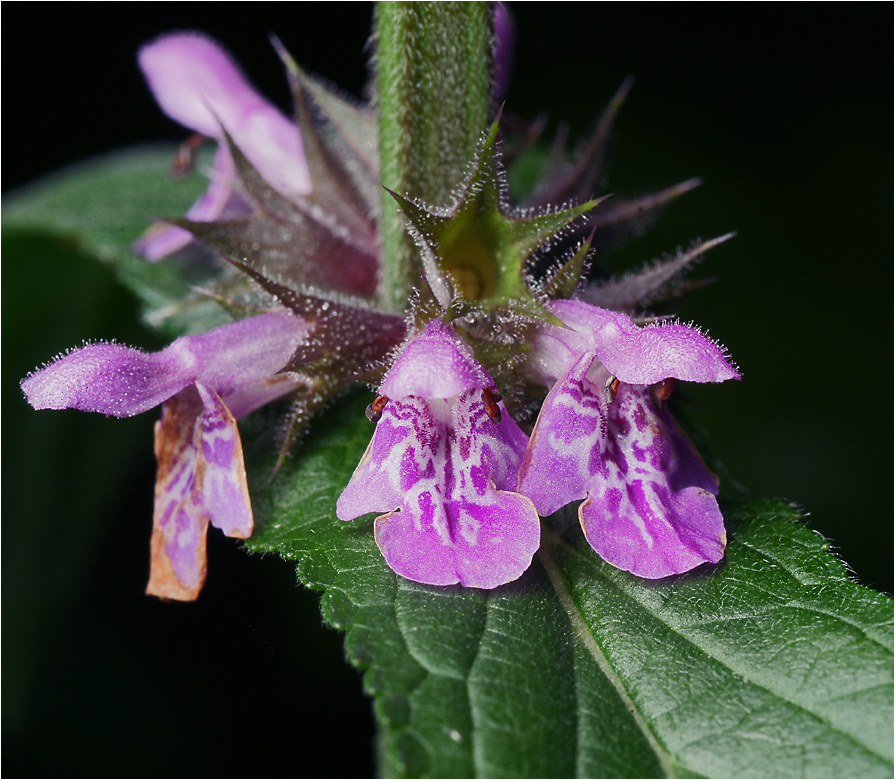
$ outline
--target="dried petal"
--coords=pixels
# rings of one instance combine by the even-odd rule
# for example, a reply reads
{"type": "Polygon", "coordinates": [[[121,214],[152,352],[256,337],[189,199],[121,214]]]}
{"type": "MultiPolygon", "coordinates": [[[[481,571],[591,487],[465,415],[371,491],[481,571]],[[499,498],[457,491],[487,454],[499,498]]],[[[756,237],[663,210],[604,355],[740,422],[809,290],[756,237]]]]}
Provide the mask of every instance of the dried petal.
{"type": "Polygon", "coordinates": [[[197,501],[196,486],[200,450],[195,445],[197,419],[202,409],[202,402],[193,388],[177,395],[164,404],[161,417],[155,427],[155,451],[158,463],[151,545],[150,579],[145,592],[159,597],[186,601],[195,600],[203,587],[206,575],[206,535],[208,518],[197,501]]]}
{"type": "Polygon", "coordinates": [[[164,598],[189,601],[196,599],[203,586],[206,573],[206,534],[209,521],[230,537],[246,538],[252,534],[253,521],[241,444],[235,418],[214,391],[200,384],[183,391],[164,403],[160,421],[156,424],[155,447],[158,464],[152,534],[150,577],[146,593],[164,598]]]}

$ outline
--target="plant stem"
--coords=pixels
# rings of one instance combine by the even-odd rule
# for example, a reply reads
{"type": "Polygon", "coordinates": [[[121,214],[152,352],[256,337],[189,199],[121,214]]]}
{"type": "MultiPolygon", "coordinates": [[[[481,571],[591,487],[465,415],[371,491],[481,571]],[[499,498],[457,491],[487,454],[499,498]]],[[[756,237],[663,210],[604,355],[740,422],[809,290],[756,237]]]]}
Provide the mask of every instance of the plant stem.
{"type": "MultiPolygon", "coordinates": [[[[421,199],[431,206],[449,207],[475,153],[476,146],[487,125],[491,109],[493,13],[490,5],[482,2],[382,2],[376,12],[377,68],[381,178],[382,185],[406,197],[421,199]]],[[[398,208],[388,192],[382,191],[382,269],[379,298],[385,307],[397,312],[406,308],[410,287],[418,282],[422,266],[398,208]]]]}

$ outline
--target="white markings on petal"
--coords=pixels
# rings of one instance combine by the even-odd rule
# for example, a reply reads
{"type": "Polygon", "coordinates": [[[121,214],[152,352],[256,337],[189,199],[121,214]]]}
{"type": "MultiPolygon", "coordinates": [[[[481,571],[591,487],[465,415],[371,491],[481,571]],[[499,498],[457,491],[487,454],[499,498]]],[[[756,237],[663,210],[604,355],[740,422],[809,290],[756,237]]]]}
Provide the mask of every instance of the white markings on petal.
{"type": "Polygon", "coordinates": [[[196,386],[205,408],[198,420],[199,452],[200,464],[196,489],[201,491],[201,503],[212,524],[221,529],[228,537],[249,538],[253,529],[253,517],[247,482],[241,442],[235,418],[214,391],[201,385],[196,386]]]}
{"type": "Polygon", "coordinates": [[[602,453],[605,435],[605,402],[599,389],[587,376],[594,358],[592,352],[581,356],[553,388],[544,402],[519,471],[519,491],[532,499],[539,512],[545,516],[553,513],[570,502],[584,498],[590,482],[602,472],[602,453]]]}
{"type": "Polygon", "coordinates": [[[589,497],[579,509],[581,523],[590,544],[609,563],[642,577],[659,578],[687,571],[705,562],[718,562],[723,555],[725,534],[722,517],[715,497],[700,485],[711,484],[710,476],[665,409],[659,413],[653,407],[648,388],[623,384],[610,412],[605,462],[607,467],[605,477],[589,484],[589,497]]]}
{"type": "Polygon", "coordinates": [[[411,397],[387,403],[367,452],[337,504],[337,516],[347,520],[370,511],[392,510],[376,519],[375,536],[386,560],[395,571],[408,579],[431,584],[461,583],[468,586],[491,588],[518,578],[528,566],[539,542],[540,527],[535,509],[527,498],[498,488],[512,486],[527,439],[506,413],[499,424],[488,418],[478,390],[468,390],[452,401],[411,397]]]}

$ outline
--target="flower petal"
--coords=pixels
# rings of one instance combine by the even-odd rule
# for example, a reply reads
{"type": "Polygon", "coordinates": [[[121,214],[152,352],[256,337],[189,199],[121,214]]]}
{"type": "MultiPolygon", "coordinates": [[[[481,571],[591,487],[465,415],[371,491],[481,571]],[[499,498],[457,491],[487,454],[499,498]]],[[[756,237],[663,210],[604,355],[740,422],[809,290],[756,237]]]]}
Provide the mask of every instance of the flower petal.
{"type": "Polygon", "coordinates": [[[654,384],[670,377],[694,382],[718,382],[741,377],[727,358],[722,348],[695,328],[678,323],[656,324],[641,328],[624,314],[596,307],[581,301],[557,300],[548,304],[549,310],[567,325],[566,329],[548,326],[536,338],[536,350],[542,354],[541,360],[549,364],[568,359],[569,354],[577,355],[593,350],[602,364],[623,382],[644,385],[654,384]],[[558,350],[556,342],[560,342],[563,348],[558,350]]]}
{"type": "MultiPolygon", "coordinates": [[[[195,336],[182,337],[160,352],[149,354],[117,344],[94,344],[74,351],[26,378],[21,385],[30,404],[37,409],[76,409],[124,417],[136,415],[156,406],[198,381],[213,388],[225,401],[229,395],[240,395],[239,413],[246,414],[271,399],[265,383],[258,386],[258,398],[246,397],[245,388],[272,377],[286,365],[310,329],[306,322],[288,312],[277,312],[247,319],[195,336]]],[[[282,385],[283,393],[290,387],[282,385]]]]}
{"type": "Polygon", "coordinates": [[[204,407],[197,424],[199,458],[196,490],[199,494],[198,500],[213,526],[221,529],[228,537],[249,538],[253,529],[253,518],[240,437],[235,418],[217,394],[211,389],[200,384],[196,386],[204,407]]]}
{"type": "Polygon", "coordinates": [[[157,406],[193,382],[193,377],[160,357],[163,353],[147,354],[135,349],[116,344],[93,344],[73,351],[23,380],[21,386],[29,403],[36,409],[77,409],[121,417],[134,416],[157,406]]]}
{"type": "Polygon", "coordinates": [[[151,547],[150,579],[145,592],[159,597],[186,601],[195,600],[203,587],[206,576],[206,536],[209,521],[230,537],[246,538],[252,534],[253,522],[241,444],[235,419],[218,395],[206,386],[199,385],[185,389],[164,403],[161,417],[155,429],[155,450],[158,463],[151,547]]]}
{"type": "Polygon", "coordinates": [[[150,226],[132,245],[133,252],[152,262],[160,260],[186,247],[194,240],[192,234],[180,227],[161,222],[157,222],[150,226]]]}
{"type": "Polygon", "coordinates": [[[387,404],[369,447],[337,505],[337,517],[348,520],[371,511],[392,510],[376,519],[375,536],[387,562],[398,574],[412,580],[435,585],[462,584],[470,587],[493,588],[518,578],[527,569],[540,542],[540,525],[536,510],[528,498],[507,491],[522,455],[526,437],[506,413],[498,424],[489,419],[477,393],[471,389],[454,402],[410,397],[387,404]]]}
{"type": "Polygon", "coordinates": [[[422,331],[406,344],[384,379],[379,390],[380,394],[399,400],[411,395],[427,398],[453,398],[472,388],[485,389],[495,386],[493,379],[475,359],[470,349],[460,340],[452,326],[443,324],[438,318],[428,322],[422,331]]]}
{"type": "Polygon", "coordinates": [[[190,365],[195,373],[195,381],[214,389],[226,403],[237,419],[284,394],[295,386],[280,379],[279,371],[288,365],[299,346],[312,331],[308,322],[288,311],[280,311],[244,319],[199,335],[178,339],[161,353],[171,359],[173,355],[183,366],[190,365]]]}
{"type": "Polygon", "coordinates": [[[163,36],[139,49],[138,63],[158,104],[167,115],[182,125],[207,136],[221,138],[220,122],[227,126],[238,123],[245,112],[257,104],[265,102],[250,85],[242,73],[223,49],[209,38],[195,33],[176,33],[163,36]]]}
{"type": "Polygon", "coordinates": [[[195,600],[203,587],[206,575],[206,537],[208,518],[196,493],[199,453],[196,443],[196,423],[202,411],[202,404],[195,390],[190,388],[165,402],[162,415],[155,428],[155,451],[158,462],[151,546],[150,578],[145,593],[163,598],[187,601],[195,600]]]}
{"type": "Polygon", "coordinates": [[[590,483],[599,472],[606,431],[606,407],[602,392],[586,375],[595,358],[595,353],[584,353],[554,386],[545,400],[536,423],[519,472],[519,492],[531,498],[541,516],[550,515],[569,503],[585,497],[590,483]]]}
{"type": "Polygon", "coordinates": [[[187,212],[186,217],[194,221],[209,222],[224,216],[230,218],[249,215],[251,208],[247,202],[233,192],[233,184],[236,172],[231,153],[226,146],[220,145],[216,151],[211,173],[209,187],[187,212]],[[234,205],[234,200],[241,205],[234,205]]]}
{"type": "MultiPolygon", "coordinates": [[[[227,146],[221,144],[216,151],[208,187],[186,214],[187,219],[199,222],[208,222],[220,219],[232,219],[248,216],[252,210],[251,205],[233,187],[236,172],[232,157],[227,146]]],[[[175,225],[160,222],[152,225],[133,245],[134,252],[153,262],[164,258],[184,248],[195,239],[189,231],[175,225]]]]}
{"type": "Polygon", "coordinates": [[[588,541],[597,553],[610,563],[637,576],[654,579],[684,572],[706,562],[717,562],[723,557],[726,541],[723,518],[711,489],[717,489],[716,479],[701,463],[665,409],[657,415],[647,388],[622,384],[615,400],[609,407],[608,432],[602,470],[590,483],[588,499],[579,507],[579,517],[588,541]]]}
{"type": "Polygon", "coordinates": [[[312,187],[297,126],[254,90],[224,50],[212,40],[194,33],[177,33],[162,37],[142,48],[138,55],[139,64],[158,103],[168,116],[194,131],[222,140],[222,125],[269,184],[286,196],[308,194],[312,187]]]}

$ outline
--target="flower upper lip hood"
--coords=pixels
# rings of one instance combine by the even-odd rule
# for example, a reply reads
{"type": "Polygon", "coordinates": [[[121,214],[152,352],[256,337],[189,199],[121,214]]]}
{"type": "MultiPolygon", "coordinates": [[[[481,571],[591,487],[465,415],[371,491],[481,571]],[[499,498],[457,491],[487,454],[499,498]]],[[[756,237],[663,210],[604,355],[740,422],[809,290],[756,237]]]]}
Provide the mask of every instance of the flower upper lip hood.
{"type": "Polygon", "coordinates": [[[22,388],[30,404],[36,409],[76,409],[122,417],[139,414],[159,405],[190,385],[201,384],[215,389],[238,419],[273,399],[265,388],[273,377],[286,365],[310,329],[304,321],[288,312],[276,312],[243,320],[200,335],[181,337],[160,352],[149,353],[114,343],[91,344],[71,352],[23,380],[22,388]]]}
{"type": "Polygon", "coordinates": [[[566,373],[582,354],[591,352],[614,377],[631,384],[651,385],[668,378],[704,383],[740,379],[740,374],[728,358],[724,349],[693,327],[679,323],[660,322],[640,328],[627,315],[575,300],[554,300],[546,307],[568,327],[564,328],[547,325],[538,330],[532,364],[533,370],[544,378],[556,379],[566,373]]]}
{"type": "Polygon", "coordinates": [[[488,373],[474,358],[470,349],[455,336],[452,326],[445,326],[440,320],[435,319],[428,322],[421,333],[407,342],[381,384],[379,392],[388,398],[399,399],[412,395],[428,398],[452,398],[469,389],[484,389],[494,386],[494,381],[488,373]]]}

